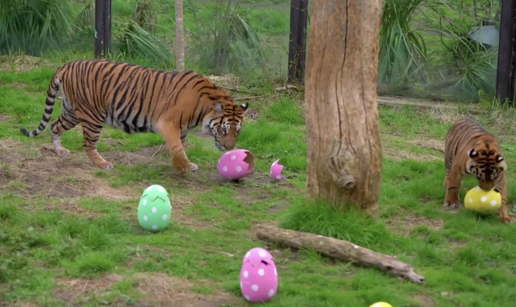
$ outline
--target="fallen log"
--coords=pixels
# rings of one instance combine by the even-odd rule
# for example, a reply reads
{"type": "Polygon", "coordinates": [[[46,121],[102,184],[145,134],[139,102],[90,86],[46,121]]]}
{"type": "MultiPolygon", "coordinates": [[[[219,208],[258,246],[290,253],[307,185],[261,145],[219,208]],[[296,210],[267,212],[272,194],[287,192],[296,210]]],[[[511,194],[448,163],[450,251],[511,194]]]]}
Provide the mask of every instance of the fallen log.
{"type": "Polygon", "coordinates": [[[424,281],[425,277],[415,273],[411,266],[398,260],[394,257],[375,252],[366,248],[364,248],[350,242],[329,237],[279,228],[271,225],[258,225],[256,228],[256,235],[258,239],[269,242],[283,244],[287,246],[302,249],[312,249],[321,254],[348,262],[354,262],[364,266],[370,266],[377,267],[389,274],[406,278],[415,283],[420,283],[424,281]]]}

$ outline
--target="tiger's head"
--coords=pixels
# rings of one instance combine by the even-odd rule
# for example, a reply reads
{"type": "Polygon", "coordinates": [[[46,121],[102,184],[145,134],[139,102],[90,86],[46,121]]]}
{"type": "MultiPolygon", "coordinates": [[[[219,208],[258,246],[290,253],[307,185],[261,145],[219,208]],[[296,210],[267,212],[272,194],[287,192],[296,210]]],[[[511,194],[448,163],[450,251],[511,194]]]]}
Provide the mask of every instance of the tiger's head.
{"type": "Polygon", "coordinates": [[[215,146],[219,151],[231,150],[235,147],[238,135],[240,134],[244,120],[244,114],[248,107],[248,104],[237,105],[226,96],[213,96],[209,98],[215,101],[213,109],[204,117],[202,129],[203,133],[214,136],[215,146]]]}
{"type": "Polygon", "coordinates": [[[495,141],[491,140],[479,139],[475,144],[468,152],[468,160],[466,164],[466,169],[468,173],[473,175],[477,178],[479,186],[483,190],[488,191],[494,188],[497,192],[496,184],[503,174],[507,169],[507,165],[500,150],[495,141]]]}

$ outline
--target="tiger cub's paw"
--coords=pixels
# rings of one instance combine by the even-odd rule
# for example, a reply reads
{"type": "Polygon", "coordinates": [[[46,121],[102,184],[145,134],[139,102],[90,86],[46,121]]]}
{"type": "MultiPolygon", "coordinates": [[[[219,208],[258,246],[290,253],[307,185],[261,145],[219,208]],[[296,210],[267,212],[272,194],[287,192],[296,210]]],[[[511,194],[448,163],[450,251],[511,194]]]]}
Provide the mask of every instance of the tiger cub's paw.
{"type": "Polygon", "coordinates": [[[505,223],[513,223],[515,220],[515,218],[506,214],[504,215],[500,215],[499,213],[499,218],[500,222],[505,223]]]}
{"type": "Polygon", "coordinates": [[[460,201],[454,201],[448,202],[450,201],[445,201],[443,205],[443,208],[448,209],[457,209],[461,207],[460,201]]]}

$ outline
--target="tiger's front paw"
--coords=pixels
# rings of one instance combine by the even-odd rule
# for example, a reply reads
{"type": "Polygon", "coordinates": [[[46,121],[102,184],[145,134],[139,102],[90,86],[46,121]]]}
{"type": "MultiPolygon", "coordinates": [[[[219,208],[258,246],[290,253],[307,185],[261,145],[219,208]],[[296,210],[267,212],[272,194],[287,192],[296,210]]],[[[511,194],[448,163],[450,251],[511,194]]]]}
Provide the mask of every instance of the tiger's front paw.
{"type": "Polygon", "coordinates": [[[443,205],[443,208],[448,209],[457,209],[461,207],[462,207],[462,205],[458,199],[457,200],[447,201],[446,199],[443,205]]]}
{"type": "Polygon", "coordinates": [[[182,162],[174,161],[173,159],[173,167],[181,174],[183,174],[189,171],[194,172],[198,170],[199,169],[197,165],[188,161],[186,163],[182,162]]]}
{"type": "Polygon", "coordinates": [[[513,223],[515,220],[515,218],[507,214],[500,214],[499,212],[498,217],[500,221],[500,222],[505,223],[513,223]]]}
{"type": "Polygon", "coordinates": [[[199,169],[197,165],[193,163],[190,163],[189,168],[190,171],[194,172],[198,170],[199,169]]]}

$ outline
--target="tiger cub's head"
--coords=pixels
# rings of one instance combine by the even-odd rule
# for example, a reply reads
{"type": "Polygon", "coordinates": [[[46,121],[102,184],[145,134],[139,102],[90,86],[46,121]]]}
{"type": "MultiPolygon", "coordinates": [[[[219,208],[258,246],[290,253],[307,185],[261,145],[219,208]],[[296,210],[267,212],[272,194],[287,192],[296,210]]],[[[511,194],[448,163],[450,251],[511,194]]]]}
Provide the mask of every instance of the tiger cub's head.
{"type": "Polygon", "coordinates": [[[240,134],[244,120],[244,114],[248,107],[248,104],[237,105],[227,97],[210,97],[211,100],[216,100],[214,104],[213,110],[204,117],[202,129],[205,134],[209,134],[213,136],[215,141],[215,147],[221,151],[231,150],[235,147],[238,135],[240,134]]]}
{"type": "Polygon", "coordinates": [[[466,169],[468,173],[476,176],[480,188],[487,191],[493,189],[498,181],[502,176],[502,175],[507,169],[507,165],[499,148],[496,142],[491,140],[479,139],[475,144],[475,146],[468,151],[468,160],[466,164],[466,169]]]}

